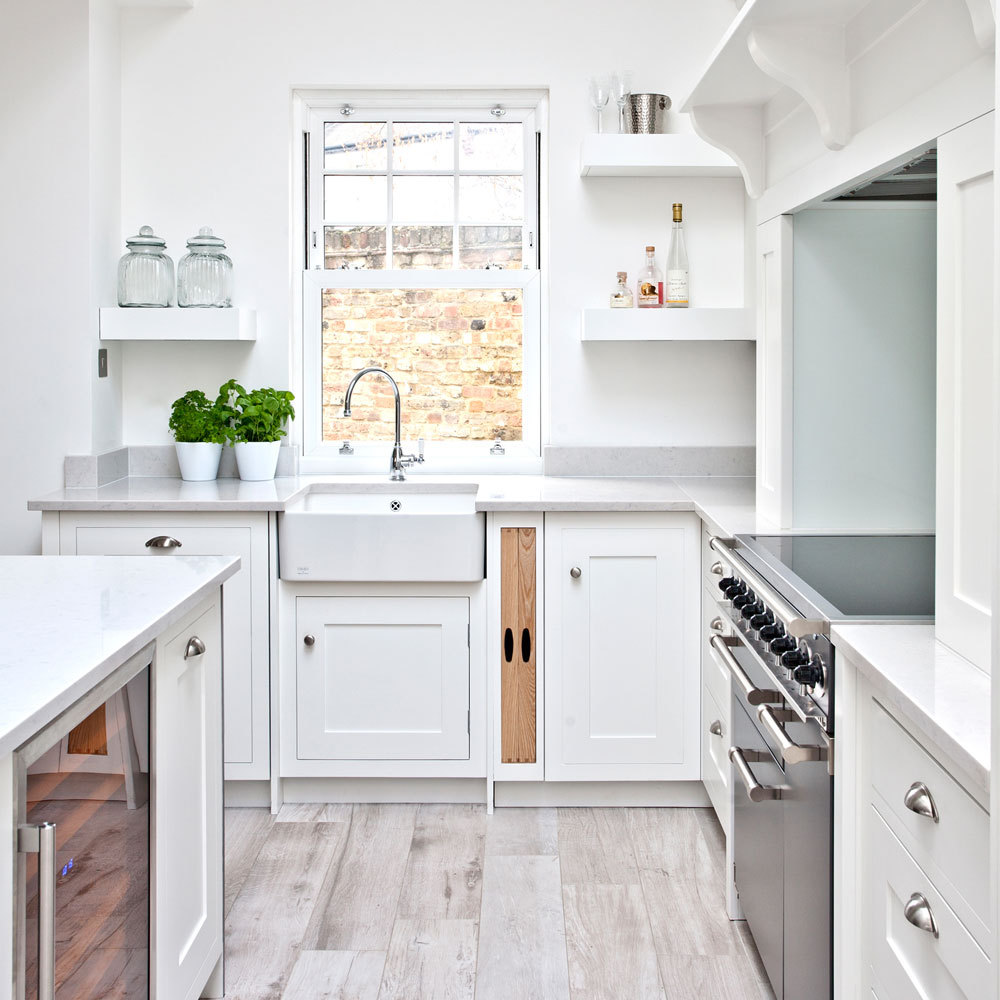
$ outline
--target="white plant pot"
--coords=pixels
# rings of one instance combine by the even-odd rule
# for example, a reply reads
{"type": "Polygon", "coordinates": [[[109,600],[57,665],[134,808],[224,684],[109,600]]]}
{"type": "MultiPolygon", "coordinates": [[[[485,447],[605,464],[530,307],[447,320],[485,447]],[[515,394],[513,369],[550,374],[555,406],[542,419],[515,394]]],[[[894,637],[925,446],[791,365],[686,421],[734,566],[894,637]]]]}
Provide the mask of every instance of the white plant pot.
{"type": "Polygon", "coordinates": [[[182,479],[186,481],[208,481],[217,479],[222,450],[222,443],[190,442],[175,442],[175,446],[182,479]]]}
{"type": "Polygon", "coordinates": [[[270,480],[274,478],[280,446],[280,440],[271,442],[236,442],[235,447],[236,460],[240,479],[246,481],[259,481],[270,480]]]}

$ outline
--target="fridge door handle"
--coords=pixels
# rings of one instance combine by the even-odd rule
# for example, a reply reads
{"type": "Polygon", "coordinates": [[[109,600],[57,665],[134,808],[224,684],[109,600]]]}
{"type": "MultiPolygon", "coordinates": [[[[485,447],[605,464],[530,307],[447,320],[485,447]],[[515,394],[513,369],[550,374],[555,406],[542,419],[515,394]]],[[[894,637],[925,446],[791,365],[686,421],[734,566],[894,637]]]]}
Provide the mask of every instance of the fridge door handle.
{"type": "Polygon", "coordinates": [[[56,825],[48,822],[18,826],[18,852],[23,853],[35,853],[39,854],[38,939],[38,1000],[55,1000],[55,946],[56,834],[56,825]]]}

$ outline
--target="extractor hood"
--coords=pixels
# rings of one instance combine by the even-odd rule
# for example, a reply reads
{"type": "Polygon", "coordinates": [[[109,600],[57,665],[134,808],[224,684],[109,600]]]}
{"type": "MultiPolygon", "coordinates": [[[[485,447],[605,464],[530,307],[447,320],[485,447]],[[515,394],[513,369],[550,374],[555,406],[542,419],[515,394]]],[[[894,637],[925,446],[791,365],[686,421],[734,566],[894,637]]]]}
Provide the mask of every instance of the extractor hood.
{"type": "Polygon", "coordinates": [[[839,194],[824,199],[829,202],[912,201],[936,201],[937,185],[937,148],[931,148],[892,170],[868,180],[857,183],[839,194]]]}

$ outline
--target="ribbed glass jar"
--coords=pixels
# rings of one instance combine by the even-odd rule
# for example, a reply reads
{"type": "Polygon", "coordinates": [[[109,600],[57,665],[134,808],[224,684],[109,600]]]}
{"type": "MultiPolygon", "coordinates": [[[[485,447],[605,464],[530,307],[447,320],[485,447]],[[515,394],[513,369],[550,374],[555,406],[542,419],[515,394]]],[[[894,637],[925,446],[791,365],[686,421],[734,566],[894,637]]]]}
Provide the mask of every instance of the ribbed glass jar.
{"type": "Polygon", "coordinates": [[[203,227],[196,236],[187,241],[188,253],[178,262],[177,283],[178,306],[183,307],[232,307],[233,267],[231,259],[223,252],[226,248],[223,240],[215,236],[211,228],[203,227]]]}
{"type": "Polygon", "coordinates": [[[126,244],[128,251],[120,260],[118,268],[118,304],[122,307],[138,307],[159,308],[171,306],[173,300],[175,283],[173,262],[165,252],[165,242],[155,235],[151,227],[143,225],[137,235],[127,239],[126,244]]]}

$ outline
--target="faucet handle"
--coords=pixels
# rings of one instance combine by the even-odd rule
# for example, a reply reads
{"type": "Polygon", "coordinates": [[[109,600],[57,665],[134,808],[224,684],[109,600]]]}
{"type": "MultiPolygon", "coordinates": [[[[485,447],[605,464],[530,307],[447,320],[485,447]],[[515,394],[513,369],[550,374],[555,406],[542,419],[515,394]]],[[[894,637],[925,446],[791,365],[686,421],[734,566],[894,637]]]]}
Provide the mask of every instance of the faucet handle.
{"type": "Polygon", "coordinates": [[[425,448],[425,442],[423,437],[418,438],[418,450],[417,463],[423,463],[425,460],[424,452],[425,448]]]}

